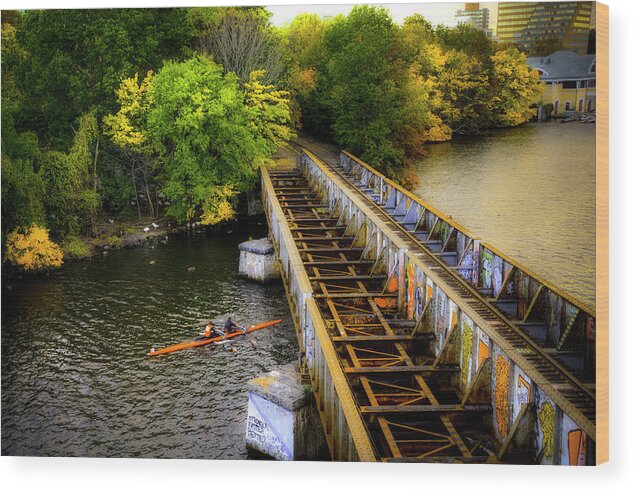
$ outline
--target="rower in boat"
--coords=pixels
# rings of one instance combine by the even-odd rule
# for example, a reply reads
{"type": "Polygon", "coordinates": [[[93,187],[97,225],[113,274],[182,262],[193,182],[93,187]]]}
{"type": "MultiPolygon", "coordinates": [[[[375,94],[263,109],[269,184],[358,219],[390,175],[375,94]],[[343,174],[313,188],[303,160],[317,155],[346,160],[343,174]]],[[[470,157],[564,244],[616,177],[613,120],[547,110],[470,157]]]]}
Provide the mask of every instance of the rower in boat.
{"type": "Polygon", "coordinates": [[[211,320],[210,320],[205,328],[204,332],[202,334],[203,337],[199,339],[209,338],[222,337],[224,338],[224,333],[221,331],[216,331],[213,324],[211,320]]]}
{"type": "Polygon", "coordinates": [[[239,328],[237,324],[232,321],[231,317],[228,317],[227,320],[224,325],[224,329],[225,335],[230,334],[240,329],[244,332],[244,329],[239,328]]]}

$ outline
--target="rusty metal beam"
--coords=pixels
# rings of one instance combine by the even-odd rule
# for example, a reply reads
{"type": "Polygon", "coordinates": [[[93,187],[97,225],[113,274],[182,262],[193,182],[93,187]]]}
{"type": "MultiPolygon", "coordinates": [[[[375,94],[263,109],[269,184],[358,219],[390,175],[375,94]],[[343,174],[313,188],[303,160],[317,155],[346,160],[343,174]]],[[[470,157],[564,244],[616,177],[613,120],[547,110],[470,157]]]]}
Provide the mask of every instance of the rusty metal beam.
{"type": "Polygon", "coordinates": [[[445,404],[437,405],[407,405],[384,405],[360,406],[360,410],[362,414],[411,414],[409,413],[424,414],[470,413],[473,412],[489,412],[492,410],[491,406],[486,404],[478,405],[445,404]]]}
{"type": "Polygon", "coordinates": [[[419,374],[426,373],[430,374],[443,373],[458,373],[461,369],[458,367],[448,367],[450,366],[437,367],[416,365],[414,366],[403,366],[381,367],[347,367],[343,370],[348,374],[419,374]]]}

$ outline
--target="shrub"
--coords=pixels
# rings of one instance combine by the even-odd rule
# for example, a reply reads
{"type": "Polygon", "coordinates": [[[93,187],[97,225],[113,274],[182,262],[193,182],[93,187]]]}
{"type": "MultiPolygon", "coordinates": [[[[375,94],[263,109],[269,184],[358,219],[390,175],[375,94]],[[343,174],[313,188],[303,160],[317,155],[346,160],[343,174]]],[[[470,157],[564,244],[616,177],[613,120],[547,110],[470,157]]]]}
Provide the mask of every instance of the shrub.
{"type": "Polygon", "coordinates": [[[91,255],[91,247],[78,236],[71,236],[65,240],[62,244],[62,249],[65,257],[67,258],[80,259],[88,257],[91,255]]]}
{"type": "Polygon", "coordinates": [[[6,246],[5,260],[27,271],[33,271],[61,266],[63,262],[63,256],[62,249],[56,244],[49,239],[48,231],[41,227],[33,225],[24,229],[16,229],[8,235],[6,246]]]}
{"type": "Polygon", "coordinates": [[[121,237],[114,235],[107,238],[106,243],[110,248],[115,248],[120,247],[123,241],[121,237]]]}

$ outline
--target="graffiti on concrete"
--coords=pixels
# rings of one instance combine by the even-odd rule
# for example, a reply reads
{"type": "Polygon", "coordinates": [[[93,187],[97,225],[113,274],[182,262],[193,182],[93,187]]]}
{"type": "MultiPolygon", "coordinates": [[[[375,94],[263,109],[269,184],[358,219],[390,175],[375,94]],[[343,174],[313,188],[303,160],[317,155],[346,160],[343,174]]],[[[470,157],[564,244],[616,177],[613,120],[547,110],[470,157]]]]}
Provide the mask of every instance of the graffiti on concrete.
{"type": "Polygon", "coordinates": [[[498,256],[494,256],[492,266],[492,279],[493,293],[496,297],[500,291],[502,287],[503,277],[503,260],[498,256]]]}
{"type": "Polygon", "coordinates": [[[587,436],[570,417],[563,413],[561,435],[561,464],[566,465],[581,466],[586,465],[587,436]]]}
{"type": "Polygon", "coordinates": [[[477,358],[477,362],[476,371],[481,366],[485,359],[489,357],[490,347],[490,339],[482,330],[478,328],[478,337],[477,358]]]}
{"type": "Polygon", "coordinates": [[[537,463],[544,464],[554,464],[555,432],[556,424],[555,420],[556,414],[555,406],[551,399],[546,396],[541,389],[538,388],[535,395],[536,400],[537,412],[537,463]]]}
{"type": "Polygon", "coordinates": [[[465,391],[468,388],[471,381],[471,364],[473,348],[473,344],[474,330],[473,323],[464,313],[462,316],[461,349],[461,374],[460,372],[461,389],[465,391]]]}
{"type": "Polygon", "coordinates": [[[413,263],[409,260],[407,268],[407,318],[411,320],[414,316],[415,293],[416,285],[414,267],[413,263]]]}
{"type": "Polygon", "coordinates": [[[293,413],[257,395],[250,393],[248,410],[246,440],[247,445],[260,451],[278,460],[293,460],[293,413]]]}
{"type": "Polygon", "coordinates": [[[494,386],[495,390],[495,417],[498,434],[502,440],[507,436],[509,428],[509,393],[510,371],[510,364],[501,352],[497,354],[495,364],[495,382],[494,386]]]}
{"type": "Polygon", "coordinates": [[[513,422],[517,418],[523,406],[529,403],[531,399],[531,381],[525,373],[516,364],[514,368],[513,393],[513,422]]]}
{"type": "Polygon", "coordinates": [[[436,310],[436,352],[437,355],[445,341],[448,330],[448,317],[447,312],[448,308],[447,305],[448,301],[446,294],[438,288],[436,290],[435,304],[436,310]]]}
{"type": "Polygon", "coordinates": [[[493,256],[491,252],[487,249],[483,249],[481,256],[481,274],[480,280],[482,287],[487,288],[487,289],[492,287],[492,272],[493,256]]]}

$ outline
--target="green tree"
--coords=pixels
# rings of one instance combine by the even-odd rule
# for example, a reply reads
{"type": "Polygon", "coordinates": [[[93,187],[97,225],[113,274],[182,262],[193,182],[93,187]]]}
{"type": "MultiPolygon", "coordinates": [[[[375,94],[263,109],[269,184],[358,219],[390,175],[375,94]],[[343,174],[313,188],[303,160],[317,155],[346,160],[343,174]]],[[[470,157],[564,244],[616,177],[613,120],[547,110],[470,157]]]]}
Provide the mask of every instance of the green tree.
{"type": "Polygon", "coordinates": [[[397,48],[397,27],[392,21],[386,9],[367,6],[355,6],[347,17],[335,20],[326,34],[325,40],[328,57],[326,68],[330,88],[328,101],[333,118],[332,128],[336,141],[353,152],[360,153],[364,158],[384,171],[391,173],[401,165],[405,152],[394,144],[395,133],[403,126],[404,102],[402,87],[403,68],[399,62],[397,48]]]}
{"type": "Polygon", "coordinates": [[[317,114],[308,112],[306,117],[302,118],[302,108],[308,109],[309,107],[319,105],[319,99],[315,100],[318,79],[323,76],[324,65],[326,58],[324,39],[329,23],[320,18],[317,14],[298,14],[290,24],[281,30],[288,73],[288,87],[291,98],[291,108],[293,120],[296,127],[301,127],[307,122],[310,129],[312,120],[316,119],[317,114]]]}
{"type": "Polygon", "coordinates": [[[491,94],[492,112],[495,126],[516,126],[530,120],[536,113],[536,109],[532,107],[541,89],[538,72],[530,67],[526,62],[526,56],[514,48],[496,52],[491,58],[492,63],[491,84],[491,94]]]}
{"type": "Polygon", "coordinates": [[[47,221],[56,235],[64,238],[85,233],[89,231],[100,205],[100,198],[93,185],[92,174],[94,163],[94,155],[98,132],[96,119],[94,115],[89,113],[80,117],[79,127],[69,153],[54,151],[47,152],[42,168],[42,175],[46,188],[45,202],[47,213],[47,221]]]}
{"type": "MultiPolygon", "coordinates": [[[[1,154],[2,218],[2,241],[4,242],[7,231],[33,224],[45,225],[45,213],[43,201],[44,187],[39,170],[42,158],[36,135],[29,132],[18,132],[15,128],[15,116],[19,109],[19,104],[23,97],[20,91],[16,88],[14,73],[15,66],[21,62],[26,54],[17,41],[16,36],[17,29],[8,22],[3,14],[2,35],[2,84],[1,88],[2,112],[1,154]]],[[[10,16],[14,23],[19,23],[19,15],[10,16]]]]}
{"type": "Polygon", "coordinates": [[[18,128],[35,131],[43,142],[51,143],[60,150],[66,150],[70,145],[72,138],[71,128],[81,114],[93,112],[98,120],[105,114],[113,110],[116,102],[114,94],[122,79],[132,76],[136,72],[144,73],[148,70],[158,68],[164,59],[178,57],[189,42],[191,34],[185,9],[70,9],[66,10],[32,10],[24,13],[18,39],[28,54],[17,69],[17,85],[25,95],[17,124],[18,128]]]}
{"type": "Polygon", "coordinates": [[[207,57],[201,55],[180,63],[167,62],[157,74],[139,84],[137,79],[124,81],[119,92],[120,112],[105,119],[108,134],[117,145],[144,153],[152,153],[158,164],[162,191],[170,202],[166,213],[180,221],[191,220],[200,215],[205,223],[216,223],[218,219],[230,217],[230,200],[236,192],[248,190],[255,183],[258,168],[266,163],[278,145],[290,137],[290,114],[285,93],[261,83],[262,72],[253,73],[249,82],[243,88],[234,73],[223,74],[223,68],[207,57]]]}

